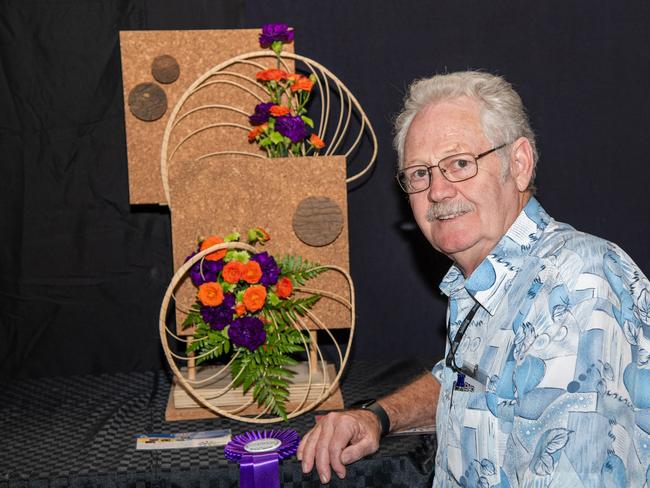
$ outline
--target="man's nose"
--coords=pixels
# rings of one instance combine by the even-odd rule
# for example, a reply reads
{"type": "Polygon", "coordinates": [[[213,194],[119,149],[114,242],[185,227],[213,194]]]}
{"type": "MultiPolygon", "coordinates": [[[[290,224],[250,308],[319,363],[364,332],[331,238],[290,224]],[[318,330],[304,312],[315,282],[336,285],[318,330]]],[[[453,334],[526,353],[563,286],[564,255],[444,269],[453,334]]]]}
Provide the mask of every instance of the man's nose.
{"type": "Polygon", "coordinates": [[[429,201],[434,202],[442,201],[448,198],[451,198],[456,195],[457,190],[455,184],[447,180],[440,171],[438,166],[431,168],[431,183],[427,194],[429,201]]]}

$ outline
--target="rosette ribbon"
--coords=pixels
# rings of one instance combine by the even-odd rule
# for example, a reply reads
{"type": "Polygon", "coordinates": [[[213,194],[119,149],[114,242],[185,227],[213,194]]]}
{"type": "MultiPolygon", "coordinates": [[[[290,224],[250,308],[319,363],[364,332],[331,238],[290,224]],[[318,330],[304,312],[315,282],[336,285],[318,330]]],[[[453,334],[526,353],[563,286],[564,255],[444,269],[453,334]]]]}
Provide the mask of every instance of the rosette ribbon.
{"type": "Polygon", "coordinates": [[[238,462],[240,466],[240,488],[280,488],[279,461],[296,454],[300,436],[293,430],[287,429],[285,430],[254,431],[241,434],[234,437],[224,448],[225,457],[229,460],[238,462]]]}

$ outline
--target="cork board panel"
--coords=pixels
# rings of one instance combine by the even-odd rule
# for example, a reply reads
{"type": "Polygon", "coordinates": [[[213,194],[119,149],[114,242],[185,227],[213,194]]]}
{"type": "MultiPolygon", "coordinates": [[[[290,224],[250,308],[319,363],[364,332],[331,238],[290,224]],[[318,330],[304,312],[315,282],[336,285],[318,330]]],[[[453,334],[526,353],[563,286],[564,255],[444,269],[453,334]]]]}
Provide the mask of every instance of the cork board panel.
{"type": "MultiPolygon", "coordinates": [[[[160,173],[160,154],[164,131],[170,116],[179,99],[196,80],[210,69],[233,57],[249,52],[261,50],[258,41],[259,29],[237,30],[129,31],[120,31],[120,39],[129,176],[130,204],[166,204],[160,173]],[[154,83],[165,93],[167,108],[162,116],[153,121],[143,121],[133,114],[129,105],[129,95],[141,83],[154,83]],[[179,77],[171,83],[159,83],[152,72],[154,61],[161,56],[171,56],[179,65],[179,77]]],[[[218,108],[207,108],[182,119],[171,134],[169,144],[170,152],[186,139],[175,155],[175,159],[196,159],[203,153],[224,150],[260,151],[257,147],[247,144],[246,129],[231,127],[201,131],[187,140],[189,134],[216,122],[233,122],[248,127],[247,116],[235,112],[218,108]]],[[[200,106],[222,104],[236,107],[250,114],[262,97],[266,101],[263,89],[250,82],[227,73],[209,82],[188,99],[178,116],[200,106]],[[234,86],[233,82],[247,87],[253,94],[234,86]]],[[[252,78],[259,69],[254,66],[238,65],[228,70],[252,78]]],[[[264,67],[273,66],[272,59],[256,61],[264,67]]],[[[286,51],[293,52],[293,44],[283,46],[286,51]]],[[[287,61],[287,70],[294,70],[294,64],[287,61]]]]}
{"type": "MultiPolygon", "coordinates": [[[[203,162],[189,161],[171,164],[170,171],[174,265],[177,270],[195,248],[199,236],[218,235],[222,236],[235,230],[243,233],[251,227],[261,226],[269,232],[272,239],[260,248],[279,258],[290,253],[321,264],[337,265],[349,272],[348,217],[347,211],[346,164],[344,155],[323,157],[279,158],[260,160],[253,158],[222,157],[203,162]],[[292,220],[299,203],[311,195],[327,197],[337,204],[341,210],[344,222],[342,231],[331,244],[320,247],[308,246],[293,233],[292,220]]],[[[350,326],[350,311],[343,306],[323,298],[314,308],[316,315],[330,328],[346,328],[350,326]]],[[[308,282],[307,287],[330,291],[350,299],[347,281],[339,272],[329,271],[308,282]]],[[[178,308],[187,310],[194,301],[196,290],[187,278],[175,295],[178,308]]],[[[179,324],[185,315],[179,314],[179,324]]]]}

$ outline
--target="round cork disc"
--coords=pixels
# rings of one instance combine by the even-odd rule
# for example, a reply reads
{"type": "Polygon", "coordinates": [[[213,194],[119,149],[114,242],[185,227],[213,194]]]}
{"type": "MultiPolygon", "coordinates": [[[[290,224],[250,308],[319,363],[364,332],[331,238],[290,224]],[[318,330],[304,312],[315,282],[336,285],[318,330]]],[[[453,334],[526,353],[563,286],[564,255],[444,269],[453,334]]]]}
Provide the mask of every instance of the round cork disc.
{"type": "Polygon", "coordinates": [[[156,84],[147,82],[139,84],[130,91],[128,99],[129,108],[133,115],[139,119],[145,121],[154,121],[160,118],[167,111],[167,98],[163,89],[156,84]]]}
{"type": "Polygon", "coordinates": [[[332,199],[325,197],[308,197],[300,202],[294,214],[292,223],[294,232],[299,239],[306,244],[311,246],[318,247],[327,245],[333,242],[340,234],[343,228],[343,214],[339,206],[332,199]]]}
{"type": "Polygon", "coordinates": [[[151,72],[155,80],[161,83],[166,84],[173,83],[178,79],[180,72],[180,66],[174,57],[165,54],[156,57],[152,63],[151,72]]]}

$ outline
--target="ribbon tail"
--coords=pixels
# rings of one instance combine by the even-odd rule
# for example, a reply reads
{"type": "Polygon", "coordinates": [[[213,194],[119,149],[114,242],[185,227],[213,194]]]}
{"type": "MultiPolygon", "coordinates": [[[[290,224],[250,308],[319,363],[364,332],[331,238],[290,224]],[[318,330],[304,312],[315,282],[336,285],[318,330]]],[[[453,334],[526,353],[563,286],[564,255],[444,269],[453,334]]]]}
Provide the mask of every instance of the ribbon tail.
{"type": "Polygon", "coordinates": [[[276,452],[251,455],[244,455],[240,461],[240,488],[280,488],[279,458],[276,452]]]}
{"type": "Polygon", "coordinates": [[[255,488],[254,465],[254,456],[248,455],[243,455],[240,461],[240,488],[255,488]]]}

